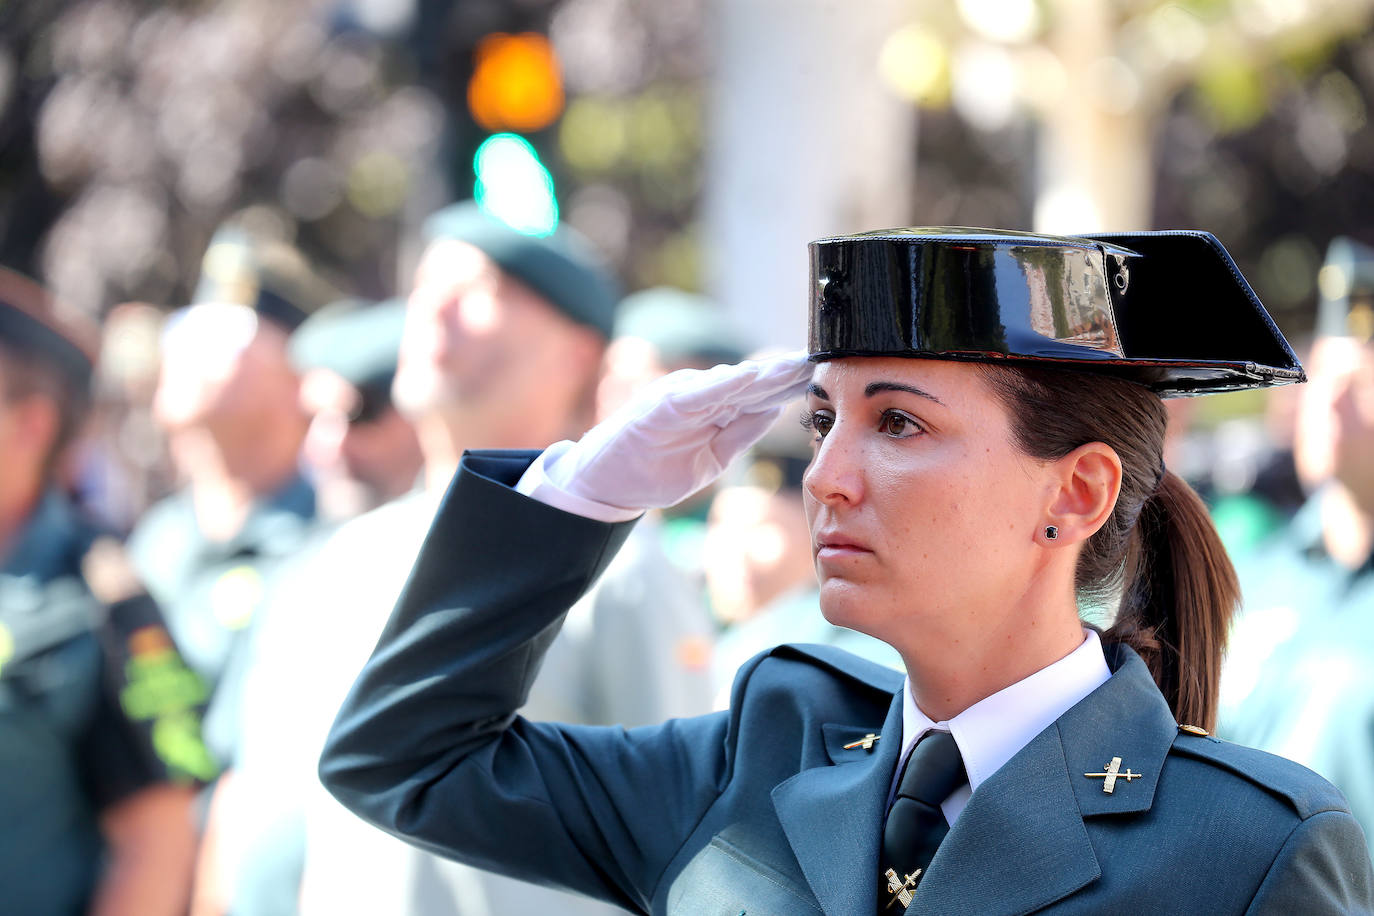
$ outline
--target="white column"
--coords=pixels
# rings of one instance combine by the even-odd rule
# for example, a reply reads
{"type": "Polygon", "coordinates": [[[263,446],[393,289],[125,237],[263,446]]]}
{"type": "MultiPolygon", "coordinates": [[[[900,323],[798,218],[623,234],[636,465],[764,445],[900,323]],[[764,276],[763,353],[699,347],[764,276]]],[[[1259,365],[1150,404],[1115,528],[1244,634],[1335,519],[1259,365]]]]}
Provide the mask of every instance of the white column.
{"type": "Polygon", "coordinates": [[[717,54],[708,125],[706,186],[702,227],[707,289],[761,345],[794,347],[805,343],[807,309],[807,242],[817,237],[909,224],[915,161],[915,109],[882,85],[876,64],[883,41],[904,22],[902,0],[715,0],[708,28],[717,54]]]}

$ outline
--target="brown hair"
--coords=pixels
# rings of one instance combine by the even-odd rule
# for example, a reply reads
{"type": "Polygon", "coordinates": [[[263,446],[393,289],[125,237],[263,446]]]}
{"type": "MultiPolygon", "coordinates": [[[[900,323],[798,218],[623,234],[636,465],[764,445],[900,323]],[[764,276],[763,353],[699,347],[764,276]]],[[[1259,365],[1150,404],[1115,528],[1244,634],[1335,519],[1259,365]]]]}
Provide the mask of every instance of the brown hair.
{"type": "Polygon", "coordinates": [[[984,374],[1009,411],[1017,444],[1027,455],[1052,462],[1086,443],[1102,442],[1114,449],[1122,462],[1122,483],[1115,507],[1106,524],[1083,545],[1075,576],[1080,596],[1105,602],[1120,594],[1119,611],[1103,639],[1126,644],[1140,654],[1179,722],[1214,728],[1221,659],[1229,622],[1240,600],[1236,574],[1203,502],[1184,480],[1164,470],[1162,455],[1167,416],[1160,398],[1140,384],[1109,376],[1037,366],[986,366],[984,374]]]}

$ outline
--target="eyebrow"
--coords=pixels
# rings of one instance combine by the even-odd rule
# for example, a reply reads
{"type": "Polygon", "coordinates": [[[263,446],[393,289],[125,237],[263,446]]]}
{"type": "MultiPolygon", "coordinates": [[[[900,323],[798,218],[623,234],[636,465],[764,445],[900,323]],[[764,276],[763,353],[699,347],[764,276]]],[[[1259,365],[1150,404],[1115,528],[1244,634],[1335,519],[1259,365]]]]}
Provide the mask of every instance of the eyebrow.
{"type": "Polygon", "coordinates": [[[880,392],[887,392],[891,391],[904,392],[922,397],[942,406],[946,406],[938,397],[917,387],[901,383],[880,381],[868,384],[865,389],[865,397],[871,397],[880,392]]]}
{"type": "MultiPolygon", "coordinates": [[[[866,397],[871,397],[878,393],[891,391],[904,392],[925,398],[941,406],[945,406],[939,398],[917,387],[900,383],[879,381],[867,385],[864,392],[866,397]]],[[[830,401],[828,393],[818,385],[813,383],[808,388],[808,393],[822,400],[830,401]]]]}

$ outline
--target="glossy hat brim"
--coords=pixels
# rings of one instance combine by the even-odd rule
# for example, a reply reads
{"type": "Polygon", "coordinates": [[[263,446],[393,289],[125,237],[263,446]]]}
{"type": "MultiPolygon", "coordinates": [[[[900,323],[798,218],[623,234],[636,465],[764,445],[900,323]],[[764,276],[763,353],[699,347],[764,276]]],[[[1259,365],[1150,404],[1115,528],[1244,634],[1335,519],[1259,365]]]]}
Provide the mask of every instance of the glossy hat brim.
{"type": "Polygon", "coordinates": [[[1208,232],[1190,231],[1054,236],[996,230],[932,227],[890,230],[817,240],[811,244],[811,297],[809,350],[815,361],[854,356],[891,356],[1056,365],[1131,379],[1166,397],[1264,387],[1306,380],[1301,365],[1224,248],[1208,232]]]}

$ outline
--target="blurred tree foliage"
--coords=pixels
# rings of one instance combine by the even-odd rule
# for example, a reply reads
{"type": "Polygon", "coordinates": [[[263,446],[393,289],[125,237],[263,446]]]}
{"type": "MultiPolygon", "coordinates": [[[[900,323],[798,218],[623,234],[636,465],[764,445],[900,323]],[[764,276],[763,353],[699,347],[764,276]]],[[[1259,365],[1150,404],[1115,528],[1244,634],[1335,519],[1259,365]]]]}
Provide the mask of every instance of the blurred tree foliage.
{"type": "MultiPolygon", "coordinates": [[[[563,215],[604,247],[630,288],[660,283],[700,286],[696,214],[701,195],[706,86],[712,60],[705,0],[179,0],[0,0],[0,261],[43,278],[71,303],[97,314],[126,299],[173,306],[189,296],[205,242],[221,220],[245,208],[262,227],[294,242],[344,289],[378,297],[406,285],[404,243],[426,211],[472,190],[471,155],[485,136],[467,112],[467,86],[478,41],[495,31],[548,33],[562,65],[567,103],[560,121],[529,136],[553,174],[563,215]]],[[[1340,232],[1374,242],[1366,223],[1374,155],[1368,108],[1374,93],[1374,40],[1368,35],[1368,0],[1117,0],[912,0],[913,19],[876,63],[896,90],[922,107],[912,216],[920,222],[1030,226],[1043,179],[1043,114],[1053,106],[1137,108],[1154,126],[1154,225],[1209,227],[1231,248],[1286,330],[1300,333],[1310,322],[1313,278],[1329,239],[1340,232]],[[1066,73],[1051,39],[1055,28],[1090,6],[1109,24],[1101,64],[1092,74],[1066,73]]]]}
{"type": "Polygon", "coordinates": [[[426,212],[472,191],[471,156],[484,136],[467,111],[467,86],[477,42],[492,32],[540,31],[551,34],[563,65],[574,126],[559,122],[529,137],[555,176],[564,214],[604,246],[629,282],[696,281],[689,244],[700,182],[700,85],[706,66],[699,1],[663,6],[641,0],[352,0],[0,0],[0,261],[44,280],[71,304],[98,315],[124,300],[175,306],[193,289],[201,253],[218,223],[233,214],[297,246],[343,289],[379,298],[407,285],[404,245],[426,212]],[[585,139],[602,147],[588,156],[585,139]]]}
{"type": "Polygon", "coordinates": [[[1315,279],[1330,238],[1343,234],[1374,243],[1374,226],[1367,217],[1374,199],[1374,128],[1369,113],[1374,94],[1374,6],[1364,0],[987,0],[913,0],[914,18],[892,38],[879,64],[891,87],[921,107],[914,212],[919,222],[1031,227],[1056,142],[1044,143],[1051,122],[1067,109],[1089,119],[1098,113],[1143,122],[1152,143],[1148,221],[1156,228],[1198,227],[1213,231],[1226,244],[1285,332],[1299,338],[1310,331],[1315,311],[1315,279]],[[1070,71],[1063,58],[1069,49],[1091,62],[1088,72],[1070,71]],[[1086,36],[1093,40],[1086,52],[1072,43],[1086,36]],[[1082,31],[1084,19],[1094,19],[1097,28],[1082,31]]]}
{"type": "Polygon", "coordinates": [[[1315,315],[1316,276],[1331,238],[1344,234],[1374,245],[1374,131],[1369,106],[1374,97],[1374,37],[1362,34],[1233,74],[1220,83],[1201,81],[1175,97],[1159,133],[1154,155],[1157,167],[1154,222],[1160,227],[1199,226],[1211,229],[1226,243],[1284,331],[1298,339],[1311,333],[1315,315]]]}

